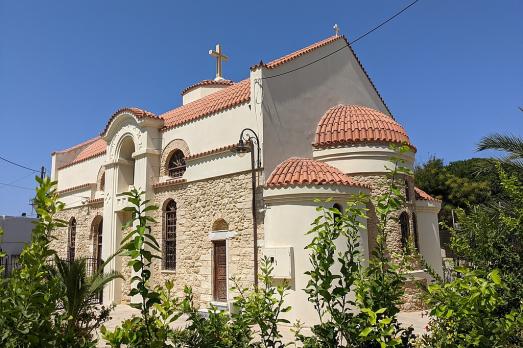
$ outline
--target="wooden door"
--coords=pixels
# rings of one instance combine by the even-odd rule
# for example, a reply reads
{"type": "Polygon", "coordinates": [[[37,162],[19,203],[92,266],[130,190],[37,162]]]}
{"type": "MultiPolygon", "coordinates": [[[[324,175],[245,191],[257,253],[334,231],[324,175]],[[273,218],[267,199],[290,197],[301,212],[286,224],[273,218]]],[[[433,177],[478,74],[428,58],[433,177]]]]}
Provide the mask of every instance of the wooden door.
{"type": "Polygon", "coordinates": [[[226,302],[227,300],[227,286],[226,253],[226,243],[223,239],[223,241],[214,241],[214,255],[213,259],[214,265],[214,276],[213,297],[215,301],[226,302]]]}

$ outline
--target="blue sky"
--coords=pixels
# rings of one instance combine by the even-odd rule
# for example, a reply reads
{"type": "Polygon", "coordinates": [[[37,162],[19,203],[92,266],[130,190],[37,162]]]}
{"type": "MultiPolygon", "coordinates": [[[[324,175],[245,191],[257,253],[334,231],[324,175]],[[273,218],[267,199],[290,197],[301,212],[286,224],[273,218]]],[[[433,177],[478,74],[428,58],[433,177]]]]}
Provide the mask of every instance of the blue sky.
{"type": "MultiPolygon", "coordinates": [[[[248,76],[250,66],[262,59],[268,61],[331,35],[333,23],[338,23],[343,33],[352,40],[411,2],[390,0],[312,1],[134,1],[125,0],[51,1],[0,0],[0,118],[3,130],[0,137],[0,155],[33,168],[50,167],[50,152],[76,144],[99,133],[112,113],[122,106],[136,106],[160,113],[177,106],[181,103],[180,91],[190,84],[214,76],[214,63],[207,53],[219,41],[230,58],[223,70],[227,78],[239,80],[248,76]]],[[[354,49],[396,118],[404,125],[418,150],[417,160],[422,162],[432,155],[451,161],[476,156],[474,145],[484,135],[494,132],[521,133],[522,115],[517,106],[523,106],[523,2],[519,0],[496,1],[476,0],[421,0],[398,18],[354,45],[354,49]]],[[[0,185],[0,214],[15,215],[31,211],[28,202],[32,195],[32,191],[0,185]]],[[[32,173],[0,161],[0,182],[25,187],[33,187],[32,173]]]]}

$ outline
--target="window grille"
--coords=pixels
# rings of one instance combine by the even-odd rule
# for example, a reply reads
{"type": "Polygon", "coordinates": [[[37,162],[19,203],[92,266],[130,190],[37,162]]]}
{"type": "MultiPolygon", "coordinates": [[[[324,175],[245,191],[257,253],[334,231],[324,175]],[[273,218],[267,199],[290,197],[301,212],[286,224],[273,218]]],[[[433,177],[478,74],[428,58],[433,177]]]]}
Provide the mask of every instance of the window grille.
{"type": "Polygon", "coordinates": [[[186,166],[185,157],[182,151],[177,149],[173,153],[170,158],[168,164],[168,174],[169,176],[175,178],[181,178],[186,170],[186,166]]]}
{"type": "Polygon", "coordinates": [[[75,250],[76,230],[76,221],[74,217],[70,219],[69,226],[68,247],[68,260],[73,261],[75,258],[75,250]]]}
{"type": "Polygon", "coordinates": [[[163,269],[168,270],[176,270],[176,242],[177,208],[175,200],[171,200],[166,206],[164,213],[164,219],[163,258],[163,269]]]}

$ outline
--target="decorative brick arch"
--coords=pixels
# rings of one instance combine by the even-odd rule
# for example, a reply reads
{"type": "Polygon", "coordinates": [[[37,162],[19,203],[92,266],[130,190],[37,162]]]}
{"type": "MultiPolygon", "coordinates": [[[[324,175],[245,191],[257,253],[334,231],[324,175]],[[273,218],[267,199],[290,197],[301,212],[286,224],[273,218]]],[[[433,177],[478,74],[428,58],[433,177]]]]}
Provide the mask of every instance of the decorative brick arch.
{"type": "Polygon", "coordinates": [[[168,176],[168,161],[171,154],[176,150],[181,150],[186,158],[190,155],[189,148],[187,144],[184,140],[180,139],[175,139],[168,144],[162,151],[161,159],[160,176],[168,176]]]}
{"type": "Polygon", "coordinates": [[[97,188],[96,186],[97,191],[104,191],[105,187],[105,167],[102,166],[99,171],[97,177],[96,184],[97,188]]]}

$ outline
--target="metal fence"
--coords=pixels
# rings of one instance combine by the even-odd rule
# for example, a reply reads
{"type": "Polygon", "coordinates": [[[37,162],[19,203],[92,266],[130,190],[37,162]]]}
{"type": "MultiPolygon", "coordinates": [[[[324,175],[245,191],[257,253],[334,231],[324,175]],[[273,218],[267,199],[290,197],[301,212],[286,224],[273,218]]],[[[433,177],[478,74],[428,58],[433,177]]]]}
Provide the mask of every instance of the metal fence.
{"type": "Polygon", "coordinates": [[[0,267],[3,267],[3,274],[0,274],[0,276],[7,277],[11,275],[14,270],[20,268],[20,266],[19,259],[20,255],[9,255],[11,256],[6,256],[2,258],[0,258],[0,267]]]}
{"type": "MultiPolygon", "coordinates": [[[[21,265],[19,259],[20,255],[12,255],[0,258],[0,266],[5,268],[4,269],[3,273],[0,273],[0,277],[9,277],[15,269],[19,269],[21,265]]],[[[101,260],[93,257],[89,257],[85,259],[86,275],[89,277],[95,274],[101,265],[101,260]]],[[[101,304],[103,301],[103,291],[93,296],[90,302],[101,304]]],[[[51,259],[46,263],[50,266],[54,266],[55,262],[54,259],[51,259]]],[[[66,262],[70,260],[65,259],[66,262]]]]}

